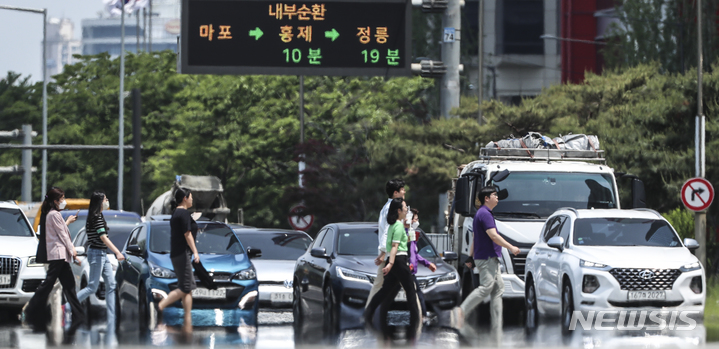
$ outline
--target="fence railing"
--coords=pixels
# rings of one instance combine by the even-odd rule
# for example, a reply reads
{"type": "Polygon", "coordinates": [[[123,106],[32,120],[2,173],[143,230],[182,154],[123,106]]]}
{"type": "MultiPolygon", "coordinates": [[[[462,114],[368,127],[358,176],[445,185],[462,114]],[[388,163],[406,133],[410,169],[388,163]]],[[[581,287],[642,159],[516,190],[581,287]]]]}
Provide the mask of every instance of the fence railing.
{"type": "Polygon", "coordinates": [[[448,250],[449,251],[453,251],[453,235],[447,234],[425,234],[432,243],[436,249],[437,253],[441,255],[444,251],[448,250]]]}

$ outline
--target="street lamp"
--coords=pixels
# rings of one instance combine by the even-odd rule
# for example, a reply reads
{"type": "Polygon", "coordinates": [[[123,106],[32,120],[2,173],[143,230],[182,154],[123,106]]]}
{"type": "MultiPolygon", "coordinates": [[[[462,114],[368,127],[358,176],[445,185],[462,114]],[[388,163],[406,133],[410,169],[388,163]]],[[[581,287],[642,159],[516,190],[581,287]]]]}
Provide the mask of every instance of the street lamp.
{"type": "MultiPolygon", "coordinates": [[[[43,71],[43,81],[42,124],[43,146],[47,146],[47,68],[46,70],[47,60],[46,50],[47,42],[46,38],[47,36],[47,8],[39,9],[25,8],[2,5],[0,5],[0,9],[19,11],[35,13],[43,15],[43,59],[42,63],[43,71]]],[[[46,183],[47,169],[47,149],[43,148],[42,151],[42,172],[41,199],[45,196],[47,187],[46,183]]]]}

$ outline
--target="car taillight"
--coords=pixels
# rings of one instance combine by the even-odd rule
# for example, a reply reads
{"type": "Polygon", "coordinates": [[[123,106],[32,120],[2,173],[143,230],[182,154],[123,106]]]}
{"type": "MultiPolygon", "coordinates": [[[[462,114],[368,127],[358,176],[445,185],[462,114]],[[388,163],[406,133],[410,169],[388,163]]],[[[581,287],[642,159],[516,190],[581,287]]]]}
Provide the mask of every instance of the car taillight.
{"type": "Polygon", "coordinates": [[[598,289],[600,285],[596,276],[592,275],[585,275],[583,278],[582,288],[582,292],[585,293],[592,293],[598,289]]]}
{"type": "Polygon", "coordinates": [[[690,288],[695,294],[699,294],[702,293],[703,289],[702,282],[702,277],[700,276],[696,276],[694,277],[693,277],[690,283],[690,288]]]}

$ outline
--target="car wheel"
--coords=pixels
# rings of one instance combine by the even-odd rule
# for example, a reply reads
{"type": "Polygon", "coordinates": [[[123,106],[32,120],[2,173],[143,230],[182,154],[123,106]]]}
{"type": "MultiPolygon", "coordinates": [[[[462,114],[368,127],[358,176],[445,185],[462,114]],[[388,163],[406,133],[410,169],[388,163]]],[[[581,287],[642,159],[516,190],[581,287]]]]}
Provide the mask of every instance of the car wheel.
{"type": "Polygon", "coordinates": [[[570,283],[567,279],[563,286],[562,299],[562,315],[561,313],[562,321],[562,329],[563,333],[567,333],[570,329],[570,325],[572,316],[574,312],[574,306],[572,288],[570,283]]]}
{"type": "Polygon", "coordinates": [[[337,327],[336,319],[335,312],[336,314],[335,305],[333,301],[332,289],[328,282],[324,289],[323,316],[323,327],[326,337],[331,338],[334,334],[337,327]]]}
{"type": "Polygon", "coordinates": [[[535,329],[538,325],[538,310],[537,305],[536,292],[535,287],[532,280],[530,280],[527,285],[525,296],[526,319],[525,324],[527,328],[535,329]]]}
{"type": "Polygon", "coordinates": [[[293,299],[292,303],[293,313],[293,323],[296,329],[300,328],[303,320],[303,315],[301,301],[300,299],[301,291],[299,287],[299,282],[293,282],[293,299]]]}

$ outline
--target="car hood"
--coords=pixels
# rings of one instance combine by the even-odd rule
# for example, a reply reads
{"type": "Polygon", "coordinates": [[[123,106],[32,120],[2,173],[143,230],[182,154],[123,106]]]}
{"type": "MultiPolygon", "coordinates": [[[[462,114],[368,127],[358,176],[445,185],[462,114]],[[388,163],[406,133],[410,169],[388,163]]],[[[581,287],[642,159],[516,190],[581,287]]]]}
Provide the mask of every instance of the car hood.
{"type": "Polygon", "coordinates": [[[252,262],[255,267],[258,281],[262,282],[265,281],[278,281],[293,280],[293,274],[296,261],[294,260],[271,260],[253,259],[252,262]]]}
{"type": "Polygon", "coordinates": [[[38,241],[35,237],[24,237],[2,236],[2,243],[0,246],[0,255],[14,256],[23,257],[31,256],[35,256],[37,251],[38,241]]]}
{"type": "Polygon", "coordinates": [[[682,247],[658,247],[636,246],[583,246],[573,248],[573,253],[579,258],[592,262],[606,264],[614,268],[678,268],[686,264],[694,263],[699,260],[686,248],[682,247]]]}
{"type": "MultiPolygon", "coordinates": [[[[251,263],[244,254],[228,254],[224,255],[204,254],[200,254],[200,259],[204,267],[209,271],[213,271],[234,273],[251,267],[251,263]]],[[[169,254],[150,254],[149,261],[159,266],[172,270],[174,269],[169,254]]]]}
{"type": "MultiPolygon", "coordinates": [[[[338,256],[335,261],[335,265],[373,275],[377,273],[377,267],[374,263],[375,256],[338,256]]],[[[437,270],[433,273],[426,267],[419,264],[418,270],[417,277],[424,277],[439,276],[449,272],[455,271],[455,269],[450,265],[444,262],[440,257],[428,259],[428,260],[437,266],[437,270]]]]}
{"type": "Polygon", "coordinates": [[[506,221],[496,220],[497,229],[499,233],[518,243],[533,244],[537,242],[540,233],[545,221],[541,220],[531,221],[506,221]]]}

